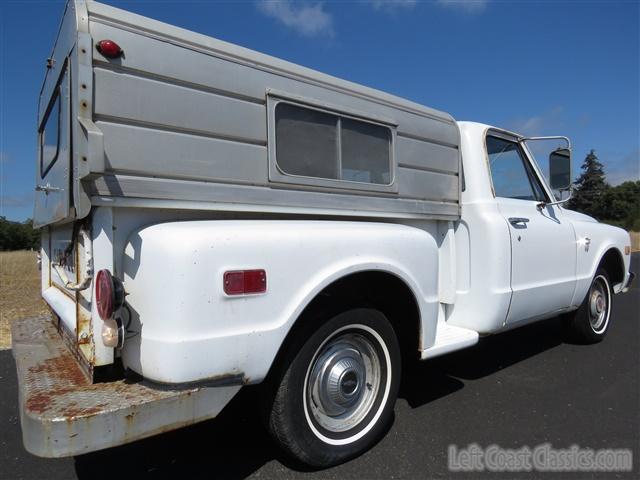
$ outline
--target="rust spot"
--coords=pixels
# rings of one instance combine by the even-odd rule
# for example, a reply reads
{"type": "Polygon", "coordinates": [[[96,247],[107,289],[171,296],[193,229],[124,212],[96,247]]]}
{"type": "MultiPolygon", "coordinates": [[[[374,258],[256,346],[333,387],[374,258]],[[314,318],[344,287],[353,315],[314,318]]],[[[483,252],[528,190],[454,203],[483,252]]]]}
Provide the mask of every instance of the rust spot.
{"type": "Polygon", "coordinates": [[[77,385],[90,385],[89,381],[72,356],[68,355],[62,355],[50,359],[33,367],[29,367],[29,373],[37,375],[44,374],[48,377],[55,380],[58,379],[68,384],[77,385]]]}
{"type": "Polygon", "coordinates": [[[62,410],[62,414],[66,419],[67,422],[71,422],[77,418],[82,417],[87,417],[95,415],[103,411],[107,404],[101,403],[96,405],[87,407],[80,407],[76,404],[70,404],[66,408],[62,410]]]}
{"type": "Polygon", "coordinates": [[[47,360],[35,366],[28,369],[28,376],[33,379],[44,376],[56,387],[36,390],[26,399],[26,409],[35,413],[44,413],[50,406],[52,399],[70,392],[79,386],[89,386],[90,384],[85,374],[71,355],[61,355],[47,360]]]}
{"type": "Polygon", "coordinates": [[[127,431],[128,431],[133,427],[134,419],[135,415],[136,415],[135,411],[132,411],[132,412],[128,414],[125,416],[125,420],[127,427],[127,431]]]}
{"type": "Polygon", "coordinates": [[[52,395],[62,395],[72,390],[73,389],[56,389],[55,392],[49,390],[45,391],[40,391],[31,395],[26,402],[26,409],[31,412],[38,413],[44,413],[50,407],[52,395]]]}

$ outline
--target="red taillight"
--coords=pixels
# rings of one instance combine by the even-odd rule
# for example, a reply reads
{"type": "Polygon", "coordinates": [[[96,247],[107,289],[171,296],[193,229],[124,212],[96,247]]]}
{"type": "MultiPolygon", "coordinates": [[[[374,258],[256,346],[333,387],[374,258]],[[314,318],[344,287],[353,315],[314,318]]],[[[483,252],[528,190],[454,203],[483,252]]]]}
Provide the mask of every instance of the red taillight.
{"type": "Polygon", "coordinates": [[[119,45],[114,42],[115,41],[109,40],[102,40],[96,43],[96,50],[104,56],[108,58],[118,58],[123,52],[119,45]]]}
{"type": "Polygon", "coordinates": [[[266,271],[261,269],[259,270],[249,270],[229,271],[225,272],[223,278],[224,292],[228,295],[237,295],[262,293],[266,292],[266,271]]]}
{"type": "Polygon", "coordinates": [[[98,313],[102,320],[106,320],[111,318],[113,314],[113,300],[114,300],[112,276],[108,270],[100,270],[97,274],[96,278],[95,291],[96,300],[98,313]]]}
{"type": "Polygon", "coordinates": [[[98,271],[95,280],[95,296],[98,313],[102,320],[107,320],[112,318],[114,314],[124,303],[124,289],[122,283],[116,278],[114,278],[108,270],[105,269],[98,271]]]}

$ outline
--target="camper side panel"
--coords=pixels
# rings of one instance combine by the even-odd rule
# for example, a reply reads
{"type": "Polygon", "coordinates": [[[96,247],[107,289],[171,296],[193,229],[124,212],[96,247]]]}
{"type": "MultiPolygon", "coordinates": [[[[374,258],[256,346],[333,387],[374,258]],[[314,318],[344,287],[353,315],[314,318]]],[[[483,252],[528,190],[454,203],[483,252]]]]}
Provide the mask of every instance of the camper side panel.
{"type": "Polygon", "coordinates": [[[456,124],[449,116],[429,109],[410,108],[399,99],[397,104],[367,88],[368,96],[346,88],[335,78],[335,84],[327,84],[325,75],[319,74],[317,78],[297,74],[293,64],[290,72],[266,63],[259,65],[247,58],[227,56],[202,44],[193,44],[188,32],[179,30],[185,37],[168,36],[164,24],[148,20],[144,30],[119,23],[118,10],[101,5],[101,16],[90,16],[90,32],[95,42],[110,38],[121,46],[125,55],[110,61],[94,50],[94,121],[104,135],[105,171],[98,171],[90,188],[94,195],[243,204],[309,207],[356,211],[363,210],[454,218],[459,215],[459,132],[456,124]],[[393,130],[393,180],[387,189],[352,182],[300,186],[296,181],[274,181],[274,163],[269,161],[269,129],[267,101],[271,91],[285,92],[302,103],[373,122],[386,121],[393,130]],[[226,185],[212,193],[210,184],[201,181],[226,185]],[[366,205],[371,196],[378,197],[375,207],[366,205]],[[113,12],[113,18],[105,19],[105,12],[113,12]]]}

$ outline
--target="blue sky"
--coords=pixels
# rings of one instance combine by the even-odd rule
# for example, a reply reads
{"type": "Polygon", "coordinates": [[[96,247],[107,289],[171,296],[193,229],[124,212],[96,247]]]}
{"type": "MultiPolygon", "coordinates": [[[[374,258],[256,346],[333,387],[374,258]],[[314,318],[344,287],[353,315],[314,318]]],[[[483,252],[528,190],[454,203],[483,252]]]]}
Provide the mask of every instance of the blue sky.
{"type": "MultiPolygon", "coordinates": [[[[427,1],[280,2],[130,1],[107,0],[106,3],[298,63],[336,76],[378,88],[451,113],[456,119],[478,121],[516,130],[529,135],[562,134],[573,138],[575,171],[590,149],[595,149],[612,183],[640,177],[640,2],[635,1],[427,1]]],[[[19,221],[31,216],[36,152],[36,109],[38,93],[63,7],[63,1],[0,0],[0,215],[19,221]]]]}

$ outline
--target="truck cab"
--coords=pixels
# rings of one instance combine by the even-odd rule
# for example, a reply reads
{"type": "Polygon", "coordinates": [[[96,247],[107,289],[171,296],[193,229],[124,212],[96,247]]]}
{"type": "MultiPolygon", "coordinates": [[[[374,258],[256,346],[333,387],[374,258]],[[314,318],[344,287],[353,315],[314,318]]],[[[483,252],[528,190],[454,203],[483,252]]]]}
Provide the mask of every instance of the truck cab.
{"type": "Polygon", "coordinates": [[[529,146],[534,140],[527,141],[523,136],[487,125],[469,122],[460,122],[465,183],[461,193],[462,213],[456,232],[458,259],[466,266],[459,270],[457,297],[450,322],[485,333],[491,333],[562,314],[577,308],[583,299],[599,264],[604,261],[610,269],[613,292],[620,292],[628,280],[629,261],[627,232],[598,222],[588,216],[566,209],[562,203],[555,203],[557,193],[552,190],[529,146]],[[465,260],[463,252],[468,252],[470,258],[465,260]],[[480,288],[469,288],[472,283],[480,288]]]}

